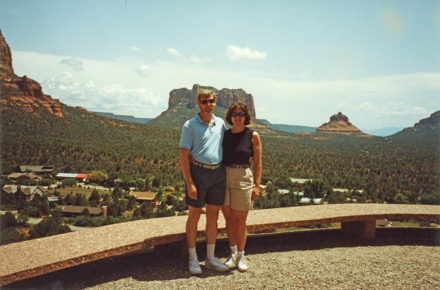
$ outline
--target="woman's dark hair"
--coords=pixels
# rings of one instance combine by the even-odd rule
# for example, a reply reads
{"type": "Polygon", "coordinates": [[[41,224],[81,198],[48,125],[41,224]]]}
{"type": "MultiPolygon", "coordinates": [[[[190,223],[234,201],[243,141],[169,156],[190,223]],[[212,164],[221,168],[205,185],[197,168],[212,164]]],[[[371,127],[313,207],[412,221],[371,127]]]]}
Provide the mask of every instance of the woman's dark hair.
{"type": "Polygon", "coordinates": [[[245,114],[245,118],[244,125],[248,125],[250,124],[251,116],[250,112],[246,104],[239,102],[234,102],[229,108],[226,113],[225,119],[226,121],[229,125],[233,125],[232,120],[232,113],[237,109],[241,109],[245,114]]]}

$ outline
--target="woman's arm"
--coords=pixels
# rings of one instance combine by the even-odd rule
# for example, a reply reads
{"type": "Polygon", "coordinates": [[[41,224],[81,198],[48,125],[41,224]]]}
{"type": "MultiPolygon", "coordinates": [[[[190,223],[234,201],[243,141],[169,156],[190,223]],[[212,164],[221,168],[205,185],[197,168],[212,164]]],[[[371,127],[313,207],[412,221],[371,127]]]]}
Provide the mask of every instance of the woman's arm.
{"type": "Polygon", "coordinates": [[[254,173],[254,187],[252,197],[253,200],[257,199],[260,193],[260,185],[262,174],[262,147],[261,140],[259,134],[255,131],[254,130],[252,137],[253,146],[253,150],[254,156],[253,155],[254,173]]]}

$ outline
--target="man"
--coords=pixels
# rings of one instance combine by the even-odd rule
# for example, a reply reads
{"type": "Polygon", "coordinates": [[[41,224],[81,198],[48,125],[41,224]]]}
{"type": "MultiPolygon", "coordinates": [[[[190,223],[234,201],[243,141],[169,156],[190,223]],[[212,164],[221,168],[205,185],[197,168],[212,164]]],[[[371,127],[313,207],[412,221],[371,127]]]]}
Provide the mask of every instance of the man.
{"type": "Polygon", "coordinates": [[[224,168],[221,164],[222,160],[222,145],[223,135],[226,128],[224,121],[213,114],[216,106],[216,96],[214,92],[208,91],[200,91],[197,96],[199,112],[196,116],[185,122],[182,131],[181,139],[179,144],[181,168],[186,185],[186,195],[185,200],[189,208],[189,213],[186,225],[186,232],[189,255],[189,270],[191,274],[200,275],[202,272],[196,252],[197,226],[202,212],[202,208],[206,205],[206,229],[207,251],[205,263],[206,268],[215,270],[219,272],[224,272],[230,269],[219,261],[214,254],[218,227],[217,222],[220,209],[224,202],[226,187],[226,177],[224,168]]]}

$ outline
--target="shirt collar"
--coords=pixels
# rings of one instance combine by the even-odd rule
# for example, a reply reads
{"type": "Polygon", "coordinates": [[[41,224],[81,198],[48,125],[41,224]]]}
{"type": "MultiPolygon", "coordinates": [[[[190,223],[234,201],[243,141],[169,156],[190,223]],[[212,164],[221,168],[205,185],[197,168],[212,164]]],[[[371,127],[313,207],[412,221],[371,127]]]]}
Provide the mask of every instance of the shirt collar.
{"type": "Polygon", "coordinates": [[[196,116],[196,117],[199,122],[200,123],[201,123],[205,124],[209,126],[210,125],[214,126],[216,123],[216,117],[213,113],[212,117],[212,121],[211,124],[207,124],[207,123],[203,121],[199,115],[198,113],[196,116]]]}

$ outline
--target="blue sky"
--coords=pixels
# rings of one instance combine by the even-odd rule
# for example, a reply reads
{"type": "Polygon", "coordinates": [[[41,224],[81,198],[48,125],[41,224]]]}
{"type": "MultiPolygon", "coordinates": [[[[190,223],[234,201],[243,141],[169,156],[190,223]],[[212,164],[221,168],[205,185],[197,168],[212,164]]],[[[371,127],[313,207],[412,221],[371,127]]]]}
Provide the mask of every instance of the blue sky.
{"type": "Polygon", "coordinates": [[[167,109],[169,92],[177,88],[191,88],[194,84],[233,89],[241,88],[253,95],[258,118],[264,118],[273,123],[316,126],[328,121],[331,115],[341,112],[348,116],[353,124],[365,131],[387,127],[403,128],[412,126],[421,119],[440,109],[440,1],[423,1],[310,0],[199,1],[157,0],[153,1],[129,0],[33,0],[0,0],[0,28],[12,51],[13,65],[17,76],[27,75],[42,84],[44,92],[68,105],[85,107],[87,110],[154,118],[167,109]]]}

